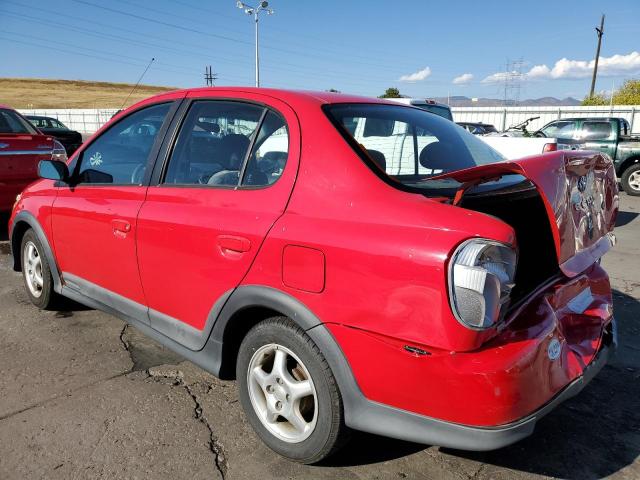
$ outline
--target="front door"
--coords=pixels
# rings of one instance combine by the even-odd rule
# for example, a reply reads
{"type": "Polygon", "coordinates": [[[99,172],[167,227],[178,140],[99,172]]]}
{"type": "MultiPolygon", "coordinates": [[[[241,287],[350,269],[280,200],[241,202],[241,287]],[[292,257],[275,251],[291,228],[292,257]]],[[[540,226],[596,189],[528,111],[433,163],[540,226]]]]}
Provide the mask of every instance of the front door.
{"type": "Polygon", "coordinates": [[[194,99],[186,112],[174,145],[166,145],[168,163],[156,185],[151,185],[138,217],[138,259],[152,326],[191,349],[200,349],[206,340],[207,324],[213,321],[215,309],[243,279],[269,230],[284,210],[293,185],[297,160],[288,139],[297,137],[297,119],[285,104],[277,104],[280,110],[240,99],[234,100],[194,99]]]}
{"type": "Polygon", "coordinates": [[[52,227],[55,251],[65,284],[97,299],[107,301],[118,309],[146,314],[145,300],[138,272],[136,253],[136,217],[144,200],[147,187],[144,182],[151,161],[161,142],[163,129],[172,108],[172,101],[144,107],[121,119],[93,141],[81,152],[72,168],[71,183],[60,187],[52,209],[52,227]]]}

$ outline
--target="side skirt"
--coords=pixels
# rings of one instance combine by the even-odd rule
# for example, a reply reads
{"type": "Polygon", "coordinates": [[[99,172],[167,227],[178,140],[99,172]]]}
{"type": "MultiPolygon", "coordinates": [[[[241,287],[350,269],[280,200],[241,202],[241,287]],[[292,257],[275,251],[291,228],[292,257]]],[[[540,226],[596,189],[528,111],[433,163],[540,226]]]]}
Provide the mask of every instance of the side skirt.
{"type": "MultiPolygon", "coordinates": [[[[63,285],[60,293],[64,296],[92,308],[106,312],[121,319],[135,327],[144,334],[212,374],[218,377],[220,369],[222,350],[222,344],[211,337],[200,351],[190,350],[181,344],[157,331],[150,326],[146,307],[139,305],[134,308],[128,308],[124,312],[100,300],[81,292],[77,277],[73,288],[67,284],[63,285]]],[[[116,295],[108,292],[110,297],[116,295]]],[[[135,303],[125,299],[129,303],[135,303]]],[[[101,288],[95,286],[96,290],[101,288]]],[[[89,283],[83,280],[82,283],[89,283]]]]}

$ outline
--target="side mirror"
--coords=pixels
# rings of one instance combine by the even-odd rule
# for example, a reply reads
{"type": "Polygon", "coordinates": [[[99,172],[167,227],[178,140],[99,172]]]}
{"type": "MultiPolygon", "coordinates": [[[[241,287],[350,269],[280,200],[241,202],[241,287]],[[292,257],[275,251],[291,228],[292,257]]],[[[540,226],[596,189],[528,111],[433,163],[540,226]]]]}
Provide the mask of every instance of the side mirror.
{"type": "Polygon", "coordinates": [[[41,160],[38,165],[38,174],[40,178],[53,180],[57,181],[68,182],[69,178],[69,171],[67,166],[64,162],[57,160],[41,160]]]}

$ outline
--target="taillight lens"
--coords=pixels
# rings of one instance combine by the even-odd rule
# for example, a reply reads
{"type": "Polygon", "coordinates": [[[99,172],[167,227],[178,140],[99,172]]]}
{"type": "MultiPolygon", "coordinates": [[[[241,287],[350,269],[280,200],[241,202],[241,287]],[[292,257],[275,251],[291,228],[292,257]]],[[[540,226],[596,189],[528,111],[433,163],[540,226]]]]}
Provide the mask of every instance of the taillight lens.
{"type": "Polygon", "coordinates": [[[544,145],[543,150],[542,152],[545,153],[555,151],[557,151],[557,143],[548,143],[544,145]]]}
{"type": "Polygon", "coordinates": [[[60,161],[65,162],[68,160],[65,147],[59,142],[56,140],[54,140],[53,143],[52,160],[56,160],[60,161]]]}
{"type": "Polygon", "coordinates": [[[449,266],[449,291],[452,310],[457,319],[468,328],[477,329],[483,329],[490,328],[504,316],[513,286],[517,261],[517,253],[511,246],[485,239],[472,239],[461,244],[455,252],[449,266]]]}

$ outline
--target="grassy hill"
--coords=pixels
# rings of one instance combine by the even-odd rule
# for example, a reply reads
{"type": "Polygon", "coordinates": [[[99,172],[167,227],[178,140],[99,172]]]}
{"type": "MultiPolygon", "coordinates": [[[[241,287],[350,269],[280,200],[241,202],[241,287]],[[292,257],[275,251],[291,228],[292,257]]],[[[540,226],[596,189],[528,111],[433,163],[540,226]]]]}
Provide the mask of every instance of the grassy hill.
{"type": "MultiPolygon", "coordinates": [[[[23,78],[0,78],[0,104],[6,104],[14,108],[120,108],[125,99],[133,88],[133,84],[68,80],[58,80],[23,78]]],[[[139,85],[127,102],[127,106],[152,95],[176,89],[174,87],[166,87],[143,85],[139,85]]]]}

